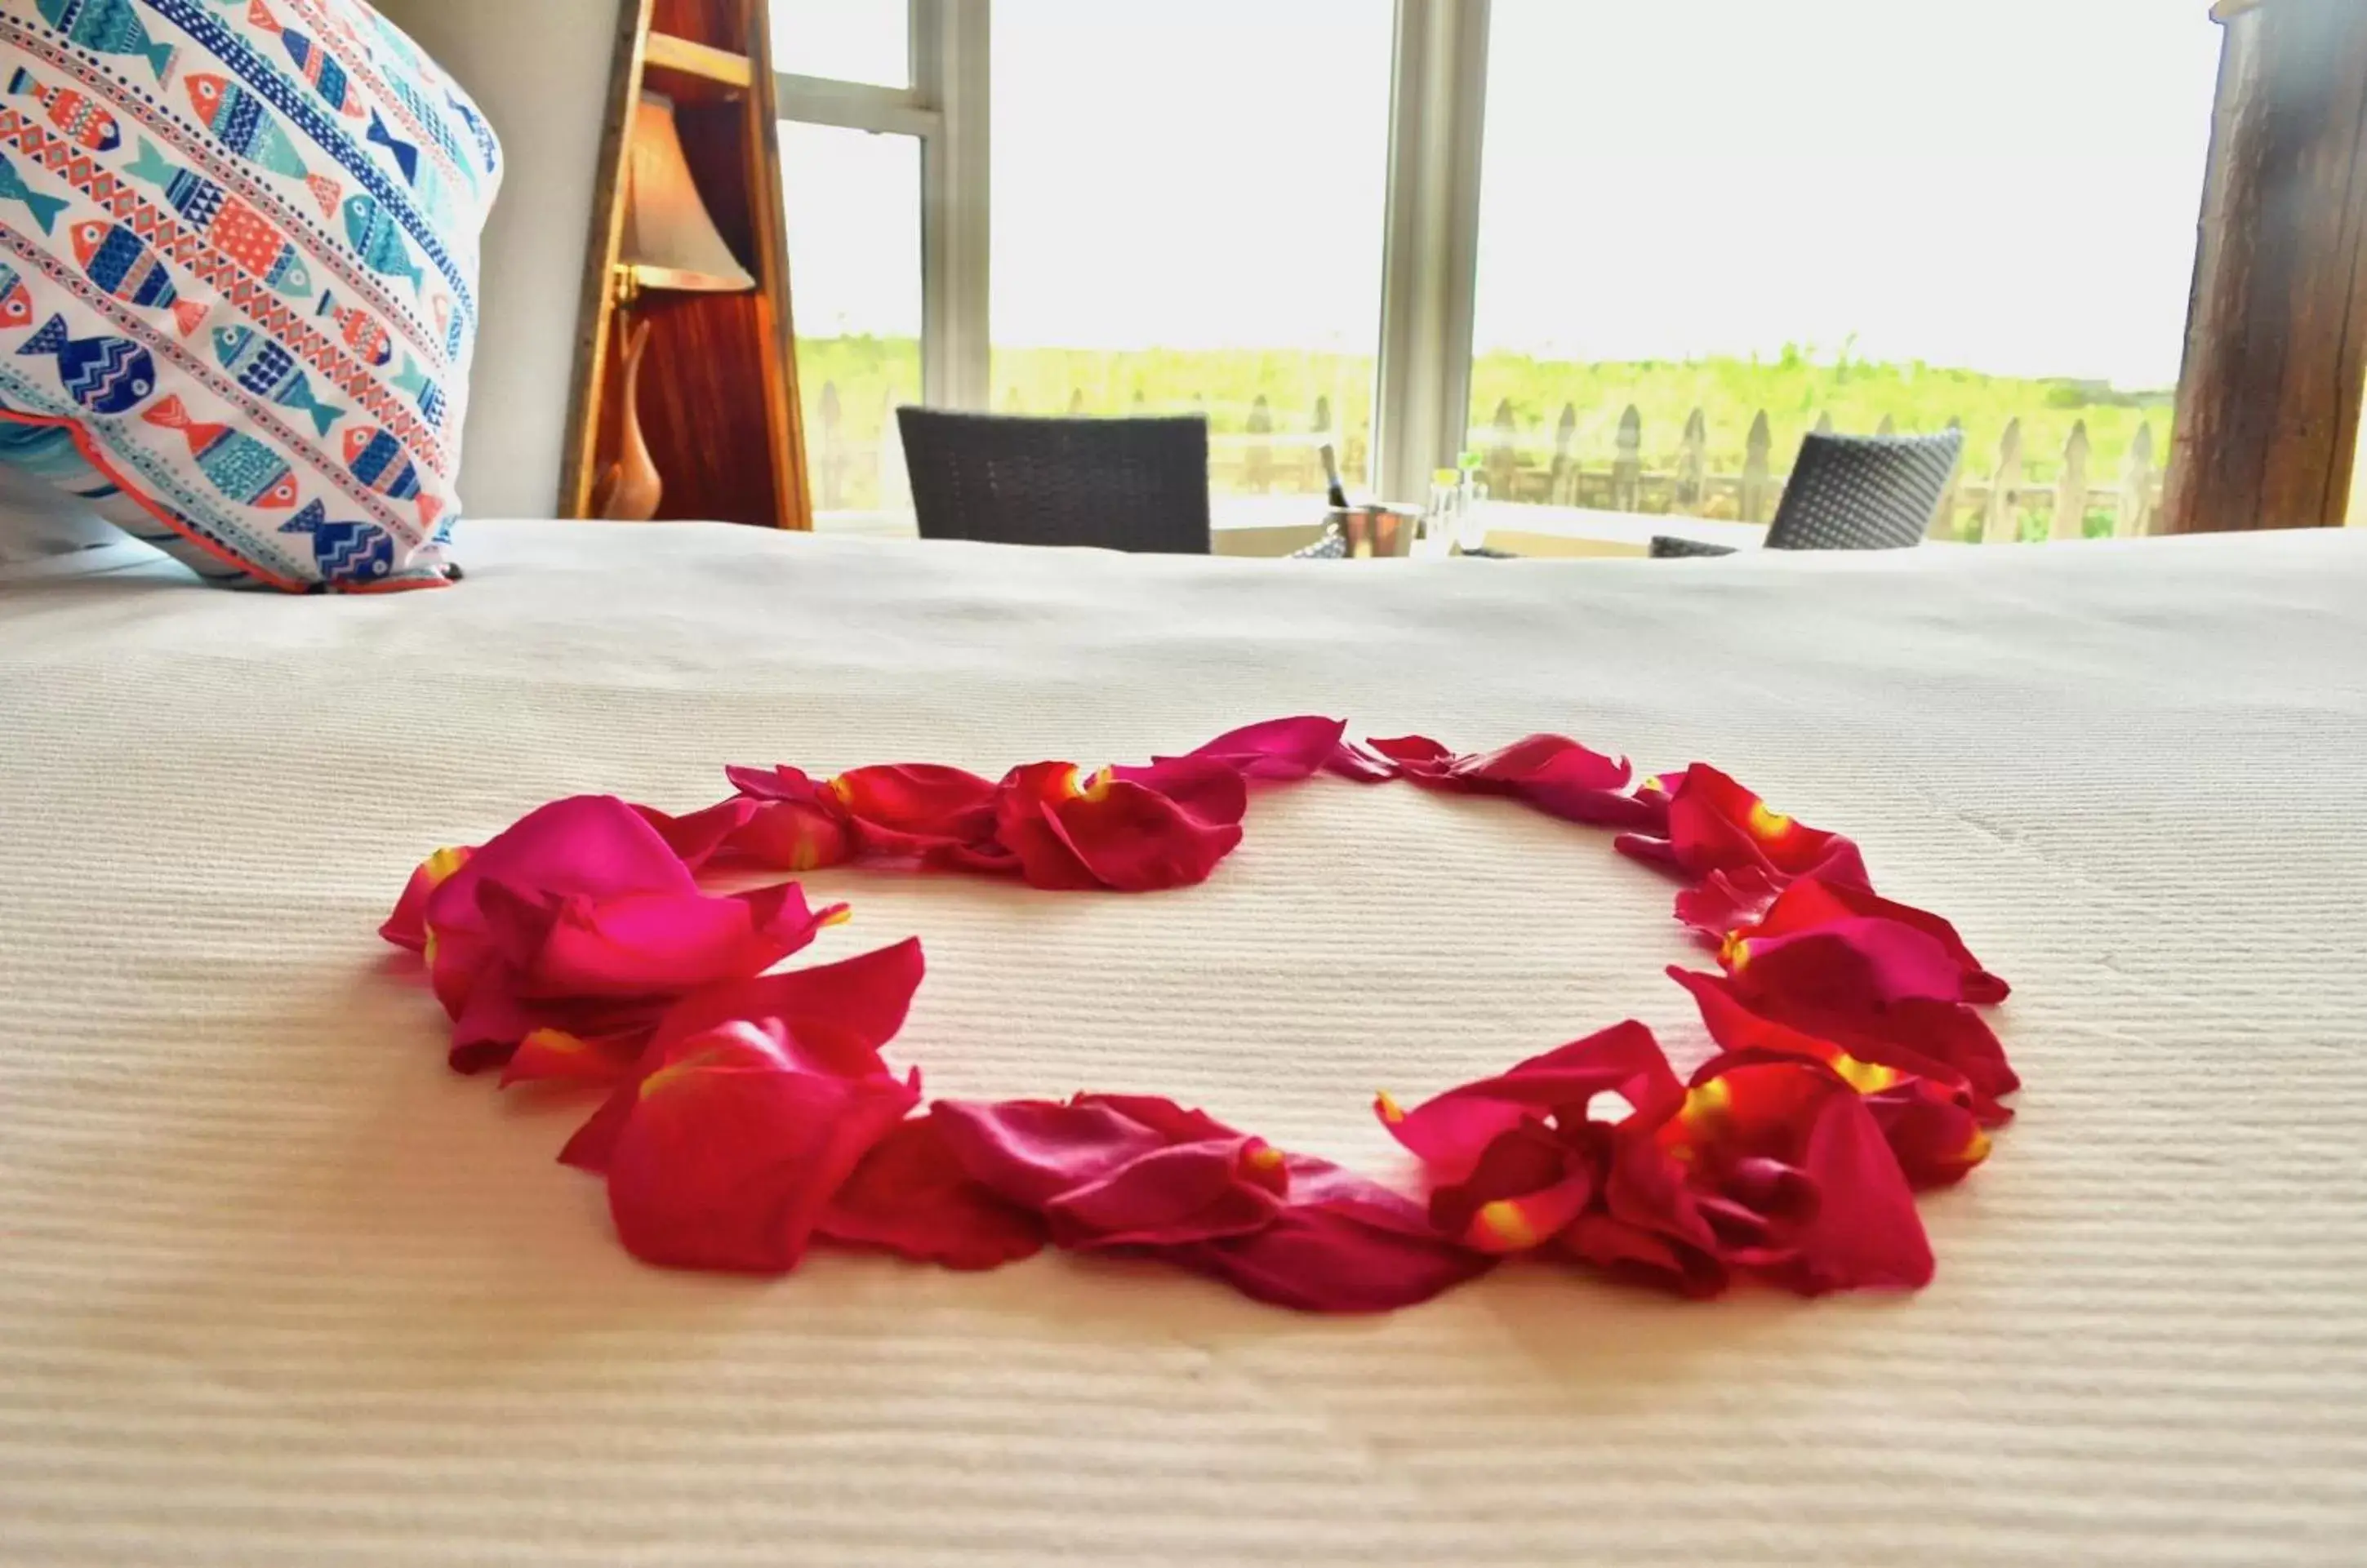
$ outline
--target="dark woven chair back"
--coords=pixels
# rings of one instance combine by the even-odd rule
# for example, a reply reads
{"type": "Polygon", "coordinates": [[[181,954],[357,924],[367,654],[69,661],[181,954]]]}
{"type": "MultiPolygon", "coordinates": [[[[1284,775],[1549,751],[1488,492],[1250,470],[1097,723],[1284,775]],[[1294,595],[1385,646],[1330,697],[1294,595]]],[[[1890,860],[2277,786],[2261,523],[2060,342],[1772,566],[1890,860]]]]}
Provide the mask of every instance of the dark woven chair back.
{"type": "Polygon", "coordinates": [[[897,410],[920,534],[924,538],[1100,547],[1144,553],[1208,554],[1211,549],[1206,422],[1202,416],[1111,419],[1025,417],[955,412],[906,406],[897,410]]]}
{"type": "Polygon", "coordinates": [[[1959,458],[1964,440],[1960,429],[1926,436],[1849,436],[1812,433],[1805,437],[1765,542],[1766,547],[1791,549],[1869,549],[1913,547],[1923,539],[1959,458]]]}

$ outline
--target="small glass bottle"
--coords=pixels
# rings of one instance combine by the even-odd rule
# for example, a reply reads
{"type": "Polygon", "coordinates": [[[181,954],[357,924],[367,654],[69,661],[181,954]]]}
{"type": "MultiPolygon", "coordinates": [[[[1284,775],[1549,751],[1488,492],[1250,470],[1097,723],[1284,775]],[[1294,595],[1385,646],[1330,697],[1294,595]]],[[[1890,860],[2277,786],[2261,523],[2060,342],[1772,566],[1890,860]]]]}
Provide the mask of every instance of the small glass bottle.
{"type": "Polygon", "coordinates": [[[1460,455],[1457,474],[1458,504],[1455,510],[1454,536],[1457,549],[1467,554],[1483,548],[1489,527],[1486,504],[1490,495],[1490,488],[1482,475],[1480,454],[1467,450],[1460,455]]]}
{"type": "Polygon", "coordinates": [[[1427,557],[1443,557],[1450,552],[1457,533],[1462,498],[1459,471],[1454,468],[1443,468],[1433,470],[1429,495],[1424,508],[1421,537],[1421,554],[1427,557]]]}

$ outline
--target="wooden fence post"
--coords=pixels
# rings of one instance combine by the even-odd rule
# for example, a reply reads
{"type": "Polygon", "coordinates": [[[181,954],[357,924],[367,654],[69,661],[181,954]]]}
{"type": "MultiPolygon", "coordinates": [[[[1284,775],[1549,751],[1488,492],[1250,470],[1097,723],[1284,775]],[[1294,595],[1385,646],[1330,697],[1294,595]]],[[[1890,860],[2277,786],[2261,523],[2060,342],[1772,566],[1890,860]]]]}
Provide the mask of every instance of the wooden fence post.
{"type": "Polygon", "coordinates": [[[1768,416],[1763,409],[1758,412],[1746,438],[1745,456],[1738,494],[1738,513],[1742,521],[1759,523],[1766,521],[1767,502],[1771,488],[1769,460],[1772,439],[1768,416]]]}
{"type": "Polygon", "coordinates": [[[1821,411],[1814,425],[1814,434],[1829,435],[1834,434],[1835,426],[1829,411],[1821,411]]]}
{"type": "Polygon", "coordinates": [[[1885,414],[1878,425],[1875,433],[1878,436],[1888,437],[1896,434],[1896,422],[1892,415],[1885,414]]]}
{"type": "Polygon", "coordinates": [[[1003,412],[1010,413],[1020,413],[1025,412],[1025,407],[1018,389],[1014,386],[1007,386],[1003,405],[1003,412]]]}
{"type": "Polygon", "coordinates": [[[1254,494],[1271,491],[1274,476],[1272,438],[1273,420],[1267,397],[1262,393],[1255,398],[1245,427],[1251,437],[1246,452],[1243,473],[1244,488],[1254,494]]]}
{"type": "Polygon", "coordinates": [[[1068,404],[1067,412],[1069,417],[1079,417],[1086,412],[1086,400],[1081,388],[1072,389],[1071,397],[1068,404]]]}
{"type": "MultiPolygon", "coordinates": [[[[1950,475],[1927,535],[1930,538],[1953,542],[1957,539],[1956,524],[1957,501],[1965,466],[1961,454],[1950,475]]],[[[1952,417],[1946,429],[1961,433],[1964,425],[1960,417],[1952,417]]]]}
{"type": "Polygon", "coordinates": [[[1146,394],[1141,387],[1138,386],[1133,392],[1130,404],[1131,411],[1138,414],[1143,412],[1147,405],[1146,394]]]}
{"type": "Polygon", "coordinates": [[[1706,457],[1706,427],[1704,412],[1697,406],[1689,414],[1681,441],[1671,500],[1671,511],[1693,514],[1699,511],[1705,495],[1706,457]]]}
{"type": "Polygon", "coordinates": [[[895,411],[900,400],[900,390],[891,382],[882,397],[880,433],[878,449],[878,509],[887,512],[909,511],[912,505],[909,484],[909,474],[900,440],[900,427],[895,411]]]}
{"type": "Polygon", "coordinates": [[[834,381],[826,381],[821,389],[818,414],[821,458],[818,467],[817,508],[834,511],[843,507],[843,480],[845,463],[843,420],[840,396],[834,381]]]}
{"type": "Polygon", "coordinates": [[[1998,458],[1988,500],[1981,539],[1988,544],[2018,542],[2020,536],[2019,493],[2022,478],[2022,424],[2018,416],[2008,423],[2000,440],[1998,458]]]}
{"type": "Polygon", "coordinates": [[[1575,441],[1578,421],[1573,404],[1566,402],[1557,423],[1553,458],[1548,479],[1548,501],[1554,504],[1574,504],[1579,466],[1575,451],[1575,441]]]}
{"type": "Polygon", "coordinates": [[[2125,456],[2120,479],[2120,495],[2114,527],[2114,537],[2142,536],[2151,530],[2154,513],[2154,437],[2149,420],[2142,423],[2125,456]]]}
{"type": "Polygon", "coordinates": [[[2088,469],[2091,447],[2084,419],[2075,423],[2065,446],[2056,491],[2050,538],[2059,541],[2084,538],[2088,492],[2088,469]]]}
{"type": "MultiPolygon", "coordinates": [[[[1318,447],[1326,441],[1333,441],[1331,407],[1328,394],[1318,393],[1310,418],[1309,439],[1298,454],[1298,481],[1293,489],[1308,492],[1323,491],[1327,487],[1318,447]]],[[[1335,456],[1341,461],[1343,484],[1347,474],[1345,458],[1334,442],[1335,456]]]]}
{"type": "Polygon", "coordinates": [[[1634,512],[1639,508],[1641,463],[1640,412],[1632,402],[1623,412],[1616,430],[1612,477],[1612,508],[1616,511],[1634,512]]]}
{"type": "Polygon", "coordinates": [[[1491,421],[1492,439],[1485,465],[1490,493],[1497,500],[1511,501],[1518,468],[1517,443],[1518,426],[1515,412],[1507,397],[1500,400],[1491,421]]]}

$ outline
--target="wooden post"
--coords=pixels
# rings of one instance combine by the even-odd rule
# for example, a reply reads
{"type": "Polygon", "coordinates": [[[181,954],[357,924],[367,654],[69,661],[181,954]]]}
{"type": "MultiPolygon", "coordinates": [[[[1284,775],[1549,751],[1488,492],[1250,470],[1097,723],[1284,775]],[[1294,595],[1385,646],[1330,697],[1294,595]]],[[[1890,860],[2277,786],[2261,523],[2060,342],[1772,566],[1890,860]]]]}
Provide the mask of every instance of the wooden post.
{"type": "Polygon", "coordinates": [[[900,427],[894,412],[902,399],[900,389],[891,383],[882,397],[880,431],[877,446],[878,468],[877,509],[885,512],[908,512],[912,510],[908,468],[900,439],[900,427]]]}
{"type": "Polygon", "coordinates": [[[821,390],[818,410],[820,462],[818,466],[818,506],[824,510],[838,510],[843,504],[843,483],[846,459],[841,400],[834,381],[826,381],[821,390]]]}
{"type": "Polygon", "coordinates": [[[1554,453],[1548,480],[1548,500],[1555,504],[1570,504],[1574,503],[1578,465],[1574,449],[1578,418],[1573,404],[1566,402],[1556,425],[1554,453]]]}
{"type": "Polygon", "coordinates": [[[2150,423],[2142,423],[2124,457],[2114,529],[2115,537],[2143,536],[2148,530],[2153,518],[2154,439],[2150,423]]]}
{"type": "Polygon", "coordinates": [[[2160,531],[2176,533],[2343,524],[2367,375],[2367,6],[2355,0],[2222,0],[2213,14],[2225,28],[2203,202],[2201,233],[2160,531]]]}
{"type": "Polygon", "coordinates": [[[2088,492],[2088,469],[2090,453],[2090,443],[2084,419],[2076,423],[2066,443],[2057,486],[2050,538],[2058,541],[2084,538],[2088,492]]]}
{"type": "Polygon", "coordinates": [[[1614,441],[1614,457],[1612,472],[1612,508],[1616,511],[1634,512],[1639,509],[1640,451],[1641,444],[1639,410],[1632,403],[1624,410],[1617,426],[1614,441]]]}
{"type": "MultiPolygon", "coordinates": [[[[1954,541],[1957,538],[1956,523],[1958,495],[1965,466],[1961,458],[1951,474],[1927,534],[1928,538],[1954,541]]],[[[1963,424],[1960,417],[1951,417],[1947,429],[1962,432],[1963,424]]]]}
{"type": "Polygon", "coordinates": [[[1255,399],[1245,427],[1251,438],[1246,450],[1243,477],[1244,489],[1252,493],[1265,493],[1271,491],[1274,478],[1274,458],[1272,443],[1273,419],[1267,397],[1261,392],[1255,399]]]}
{"type": "Polygon", "coordinates": [[[1143,389],[1139,385],[1134,389],[1130,401],[1130,410],[1134,414],[1140,415],[1147,410],[1147,397],[1143,389]]]}
{"type": "Polygon", "coordinates": [[[1073,389],[1067,409],[1068,416],[1072,418],[1082,416],[1086,411],[1086,400],[1082,388],[1073,389]]]}
{"type": "Polygon", "coordinates": [[[1835,425],[1829,411],[1822,411],[1814,424],[1814,434],[1828,435],[1834,434],[1835,425]]]}
{"type": "Polygon", "coordinates": [[[1749,431],[1738,494],[1738,513],[1742,521],[1756,523],[1766,521],[1768,498],[1771,488],[1769,458],[1772,438],[1768,415],[1763,409],[1758,412],[1749,431]]]}
{"type": "Polygon", "coordinates": [[[1508,398],[1500,400],[1492,420],[1493,439],[1486,458],[1486,470],[1492,497],[1501,500],[1512,500],[1518,468],[1517,446],[1518,429],[1515,413],[1508,398]]]}
{"type": "Polygon", "coordinates": [[[2019,542],[2020,535],[2019,494],[2022,478],[2022,427],[2018,417],[2010,421],[2000,439],[1998,458],[1988,498],[1982,530],[1982,542],[1988,544],[2019,542]]]}
{"type": "Polygon", "coordinates": [[[1893,436],[1896,433],[1896,422],[1892,415],[1886,413],[1878,424],[1875,434],[1879,436],[1886,437],[1893,436]]]}
{"type": "MultiPolygon", "coordinates": [[[[1295,488],[1307,492],[1322,491],[1327,486],[1318,448],[1322,443],[1332,439],[1332,418],[1330,400],[1327,394],[1318,393],[1310,419],[1309,438],[1298,455],[1298,482],[1295,488]]],[[[1343,484],[1348,473],[1344,457],[1335,445],[1335,456],[1341,459],[1343,484]]]]}
{"type": "Polygon", "coordinates": [[[1681,440],[1671,500],[1671,511],[1697,514],[1705,497],[1706,449],[1706,427],[1704,412],[1697,406],[1690,412],[1681,440]]]}

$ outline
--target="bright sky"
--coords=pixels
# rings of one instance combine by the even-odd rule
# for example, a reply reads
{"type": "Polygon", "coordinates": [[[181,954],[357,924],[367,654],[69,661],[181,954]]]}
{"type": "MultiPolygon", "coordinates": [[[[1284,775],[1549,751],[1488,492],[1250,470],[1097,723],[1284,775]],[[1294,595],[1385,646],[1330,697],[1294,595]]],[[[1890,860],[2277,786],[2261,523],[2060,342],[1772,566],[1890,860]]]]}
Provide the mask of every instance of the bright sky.
{"type": "MultiPolygon", "coordinates": [[[[1786,341],[1993,371],[2107,378],[2125,387],[2166,387],[2176,378],[2219,36],[2203,0],[1495,0],[1482,204],[1477,344],[1584,360],[1778,352],[1786,341]]],[[[1101,347],[1308,347],[1369,352],[1376,339],[1391,8],[1388,0],[993,0],[992,335],[997,344],[1101,347]]],[[[786,142],[800,332],[911,334],[919,329],[917,164],[911,141],[810,129],[786,142]]],[[[844,35],[785,68],[855,73],[900,50],[900,36],[855,26],[863,6],[776,0],[809,41],[832,26],[844,35]]]]}

